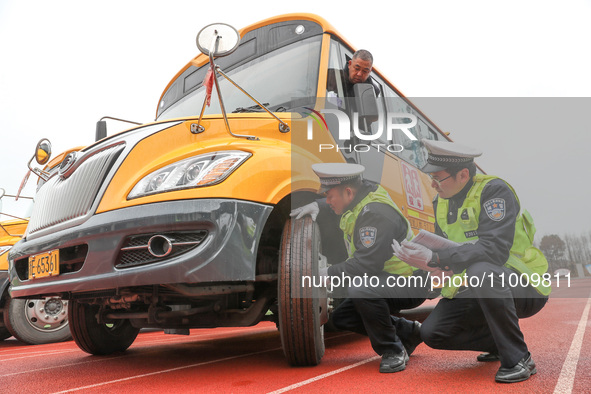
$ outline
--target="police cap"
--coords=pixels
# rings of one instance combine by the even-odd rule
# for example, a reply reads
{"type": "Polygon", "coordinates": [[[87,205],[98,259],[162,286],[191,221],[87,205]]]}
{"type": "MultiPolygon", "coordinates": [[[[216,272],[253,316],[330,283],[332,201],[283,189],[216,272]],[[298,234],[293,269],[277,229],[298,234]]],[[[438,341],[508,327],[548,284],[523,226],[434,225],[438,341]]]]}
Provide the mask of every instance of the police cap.
{"type": "Polygon", "coordinates": [[[361,176],[365,169],[362,165],[350,163],[318,163],[312,165],[312,169],[320,179],[321,187],[319,192],[323,193],[333,188],[343,184],[349,183],[361,178],[361,176]]]}
{"type": "Polygon", "coordinates": [[[442,141],[422,140],[422,142],[428,151],[427,164],[420,170],[425,173],[432,173],[452,168],[463,167],[473,162],[475,157],[481,156],[482,152],[472,148],[448,141],[442,141]]]}

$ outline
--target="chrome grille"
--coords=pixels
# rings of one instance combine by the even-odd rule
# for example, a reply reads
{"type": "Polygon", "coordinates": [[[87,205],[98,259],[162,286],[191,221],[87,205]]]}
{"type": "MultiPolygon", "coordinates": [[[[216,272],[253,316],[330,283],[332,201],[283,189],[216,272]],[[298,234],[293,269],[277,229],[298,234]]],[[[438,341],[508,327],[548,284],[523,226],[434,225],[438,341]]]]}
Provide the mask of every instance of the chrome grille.
{"type": "Polygon", "coordinates": [[[49,179],[39,190],[36,195],[34,209],[28,227],[28,234],[33,234],[40,230],[86,215],[90,209],[107,172],[125,146],[123,143],[81,156],[76,160],[81,164],[75,165],[73,172],[66,178],[56,175],[49,179]]]}

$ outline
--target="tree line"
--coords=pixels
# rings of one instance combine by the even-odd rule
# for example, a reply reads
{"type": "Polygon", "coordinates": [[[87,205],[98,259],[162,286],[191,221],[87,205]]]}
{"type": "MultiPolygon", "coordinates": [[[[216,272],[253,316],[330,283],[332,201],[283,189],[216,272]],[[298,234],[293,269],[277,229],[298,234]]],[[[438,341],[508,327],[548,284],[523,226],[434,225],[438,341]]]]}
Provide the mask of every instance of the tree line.
{"type": "MultiPolygon", "coordinates": [[[[549,271],[553,272],[557,269],[566,268],[576,273],[576,264],[581,264],[584,266],[591,263],[591,232],[579,235],[566,234],[561,237],[558,234],[544,235],[537,246],[545,255],[549,264],[549,271]]],[[[586,276],[591,274],[585,269],[586,276]]]]}

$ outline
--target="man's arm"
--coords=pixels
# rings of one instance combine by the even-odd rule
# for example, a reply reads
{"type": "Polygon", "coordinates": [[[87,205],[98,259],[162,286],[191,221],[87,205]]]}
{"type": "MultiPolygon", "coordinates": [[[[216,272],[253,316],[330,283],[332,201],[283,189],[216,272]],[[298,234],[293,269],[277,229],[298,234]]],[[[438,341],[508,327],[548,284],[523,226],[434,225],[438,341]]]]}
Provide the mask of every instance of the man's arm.
{"type": "Polygon", "coordinates": [[[341,263],[330,266],[327,274],[339,276],[343,273],[349,276],[361,276],[365,274],[373,275],[383,271],[384,263],[392,257],[392,250],[391,245],[393,237],[401,242],[405,238],[407,229],[406,223],[394,209],[386,204],[376,203],[371,203],[364,208],[357,219],[355,227],[353,240],[356,250],[352,257],[341,263]]]}

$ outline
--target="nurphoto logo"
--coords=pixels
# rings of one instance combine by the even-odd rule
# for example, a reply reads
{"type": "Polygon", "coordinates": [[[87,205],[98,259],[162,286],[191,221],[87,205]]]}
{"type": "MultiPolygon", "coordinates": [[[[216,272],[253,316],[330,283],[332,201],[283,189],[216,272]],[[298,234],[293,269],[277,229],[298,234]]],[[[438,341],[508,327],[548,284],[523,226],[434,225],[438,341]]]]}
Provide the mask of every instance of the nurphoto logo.
{"type": "Polygon", "coordinates": [[[400,130],[410,141],[417,141],[417,137],[409,130],[417,125],[417,118],[414,114],[399,112],[387,112],[385,122],[382,113],[370,120],[377,125],[376,130],[372,132],[367,132],[359,129],[359,115],[356,111],[352,113],[352,122],[347,113],[337,109],[322,109],[318,111],[308,107],[303,107],[310,112],[303,112],[307,117],[307,130],[306,137],[309,141],[314,139],[314,122],[324,131],[329,129],[328,124],[324,115],[331,115],[335,117],[338,123],[338,134],[333,133],[334,136],[338,135],[338,141],[351,141],[351,129],[355,137],[362,141],[367,141],[373,143],[369,144],[360,144],[341,146],[330,144],[319,144],[319,152],[326,150],[365,152],[371,151],[371,147],[375,148],[379,151],[383,148],[390,152],[395,153],[403,151],[404,147],[399,144],[377,144],[372,142],[378,139],[392,141],[394,130],[400,130]],[[385,134],[385,138],[381,137],[385,134]]]}

